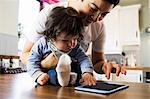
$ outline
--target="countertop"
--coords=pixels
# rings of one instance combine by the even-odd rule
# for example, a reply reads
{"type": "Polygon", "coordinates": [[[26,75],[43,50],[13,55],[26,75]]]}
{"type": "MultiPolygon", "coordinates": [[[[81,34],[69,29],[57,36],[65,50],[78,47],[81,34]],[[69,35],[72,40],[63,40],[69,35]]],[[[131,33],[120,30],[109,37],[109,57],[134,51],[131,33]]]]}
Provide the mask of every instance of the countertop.
{"type": "Polygon", "coordinates": [[[19,59],[20,56],[18,55],[12,55],[14,54],[10,55],[4,55],[0,54],[0,59],[19,59]]]}
{"type": "Polygon", "coordinates": [[[124,66],[124,68],[126,68],[128,70],[147,70],[145,71],[150,70],[150,67],[146,67],[138,66],[132,67],[128,66],[124,66]]]}
{"type": "Polygon", "coordinates": [[[150,99],[150,84],[146,83],[124,83],[129,85],[129,88],[125,89],[109,95],[93,94],[92,93],[80,92],[74,90],[74,87],[64,87],[54,86],[50,85],[40,86],[33,82],[27,73],[21,73],[17,74],[0,74],[0,95],[1,99],[134,99],[132,98],[139,99],[150,99]]]}

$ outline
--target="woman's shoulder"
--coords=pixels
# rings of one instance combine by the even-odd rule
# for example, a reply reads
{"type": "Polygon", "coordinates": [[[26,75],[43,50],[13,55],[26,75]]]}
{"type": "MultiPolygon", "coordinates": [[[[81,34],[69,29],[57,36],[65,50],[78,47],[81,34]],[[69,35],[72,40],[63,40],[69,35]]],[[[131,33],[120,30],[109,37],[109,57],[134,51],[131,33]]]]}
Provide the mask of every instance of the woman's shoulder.
{"type": "Polygon", "coordinates": [[[103,21],[99,21],[92,23],[88,26],[85,28],[86,35],[89,34],[87,35],[91,35],[91,37],[95,37],[94,38],[98,36],[99,35],[105,33],[103,32],[104,30],[104,25],[103,21]]]}
{"type": "Polygon", "coordinates": [[[45,7],[40,11],[42,11],[48,14],[50,11],[51,10],[56,7],[60,6],[67,7],[67,2],[58,2],[60,3],[49,4],[45,4],[45,7]]]}

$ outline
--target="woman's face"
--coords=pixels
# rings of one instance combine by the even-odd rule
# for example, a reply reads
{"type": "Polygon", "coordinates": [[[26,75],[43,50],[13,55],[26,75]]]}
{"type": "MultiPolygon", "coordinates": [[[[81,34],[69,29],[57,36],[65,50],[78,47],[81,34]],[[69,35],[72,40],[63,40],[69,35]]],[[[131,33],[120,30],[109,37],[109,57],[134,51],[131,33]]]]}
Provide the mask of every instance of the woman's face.
{"type": "Polygon", "coordinates": [[[66,35],[66,34],[62,32],[62,33],[59,34],[56,38],[57,39],[53,39],[53,42],[56,47],[60,50],[66,53],[67,51],[68,53],[71,49],[75,48],[76,44],[77,46],[77,42],[78,36],[66,35]]]}
{"type": "Polygon", "coordinates": [[[110,11],[114,6],[115,5],[111,4],[105,0],[72,0],[71,4],[72,2],[72,5],[70,5],[81,13],[81,18],[82,16],[85,24],[85,25],[89,25],[90,23],[102,20],[110,11]],[[74,2],[73,4],[73,1],[77,1],[76,5],[74,2]],[[78,3],[78,7],[77,5],[78,3]]]}

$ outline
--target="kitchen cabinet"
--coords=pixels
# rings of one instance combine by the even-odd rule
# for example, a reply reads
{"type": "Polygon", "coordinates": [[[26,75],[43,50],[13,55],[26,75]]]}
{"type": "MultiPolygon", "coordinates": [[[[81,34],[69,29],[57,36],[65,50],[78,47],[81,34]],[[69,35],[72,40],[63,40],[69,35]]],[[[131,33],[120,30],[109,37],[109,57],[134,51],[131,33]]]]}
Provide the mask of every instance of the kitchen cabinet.
{"type": "Polygon", "coordinates": [[[0,39],[1,37],[0,42],[0,54],[4,55],[7,54],[17,54],[18,52],[18,37],[13,35],[11,35],[0,33],[0,39]]]}
{"type": "Polygon", "coordinates": [[[116,6],[104,19],[105,30],[106,34],[106,39],[104,48],[105,54],[120,54],[122,50],[121,47],[120,41],[119,26],[119,12],[118,14],[120,7],[121,6],[116,6]]]}
{"type": "Polygon", "coordinates": [[[96,80],[111,81],[113,80],[112,77],[113,79],[113,74],[111,72],[110,77],[110,79],[107,79],[105,75],[106,74],[99,74],[94,71],[93,74],[96,80]]]}
{"type": "Polygon", "coordinates": [[[132,5],[130,6],[117,6],[105,17],[103,21],[104,21],[106,35],[106,39],[104,48],[105,54],[121,54],[122,50],[122,46],[131,45],[140,45],[140,38],[139,21],[139,10],[141,6],[142,5],[132,5]]]}
{"type": "Polygon", "coordinates": [[[142,5],[132,5],[130,6],[124,6],[120,7],[119,13],[119,17],[120,21],[119,22],[120,26],[120,30],[121,36],[122,45],[140,45],[140,37],[139,22],[139,10],[141,6],[142,5]]]}
{"type": "MultiPolygon", "coordinates": [[[[6,54],[6,49],[7,51],[6,47],[7,43],[6,35],[0,33],[0,39],[1,37],[0,42],[0,54],[6,54]]],[[[9,39],[8,38],[8,40],[9,40],[9,39]]]]}
{"type": "Polygon", "coordinates": [[[117,77],[115,73],[111,73],[110,78],[111,79],[107,79],[105,76],[105,74],[98,74],[94,72],[94,74],[93,72],[94,76],[96,79],[97,80],[111,81],[118,82],[134,82],[143,83],[143,71],[141,70],[127,70],[127,74],[126,75],[122,74],[121,74],[118,76],[117,77]]]}
{"type": "Polygon", "coordinates": [[[117,78],[115,74],[113,74],[113,78],[112,79],[113,81],[124,82],[137,82],[142,83],[143,81],[143,71],[141,70],[127,70],[127,74],[126,75],[122,74],[120,74],[117,78]]]}

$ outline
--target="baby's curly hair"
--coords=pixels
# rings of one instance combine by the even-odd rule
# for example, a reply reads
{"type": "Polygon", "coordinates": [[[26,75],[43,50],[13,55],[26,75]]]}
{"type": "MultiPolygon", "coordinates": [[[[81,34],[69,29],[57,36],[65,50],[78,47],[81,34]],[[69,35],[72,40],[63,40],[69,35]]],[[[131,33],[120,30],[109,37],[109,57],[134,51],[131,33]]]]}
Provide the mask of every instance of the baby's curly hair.
{"type": "Polygon", "coordinates": [[[51,38],[55,39],[61,32],[66,33],[66,35],[70,35],[77,36],[77,35],[79,36],[79,40],[83,39],[83,37],[82,33],[84,29],[84,26],[82,20],[79,16],[79,13],[74,9],[70,7],[56,7],[52,9],[48,17],[47,21],[45,25],[46,26],[46,30],[44,31],[44,35],[45,35],[47,39],[53,39],[51,38]]]}

